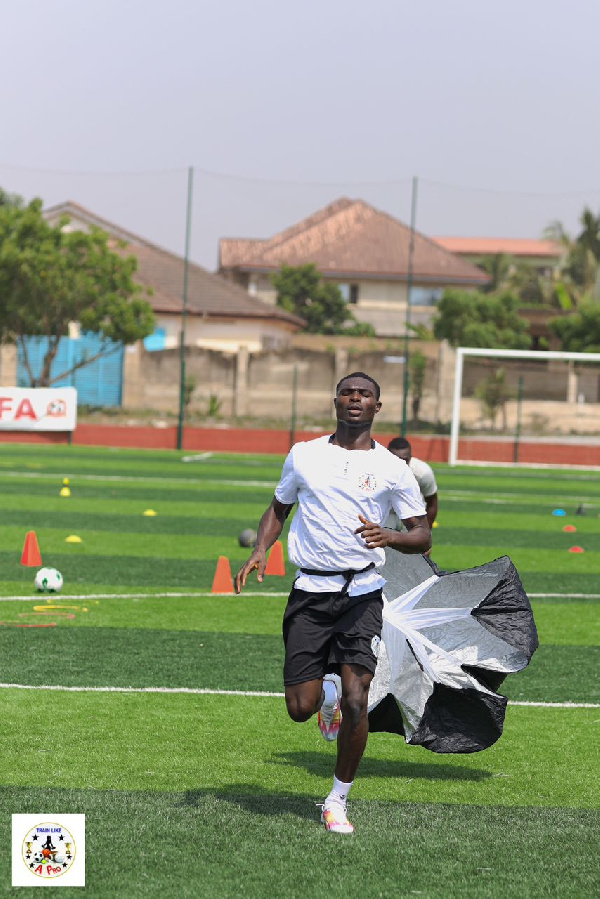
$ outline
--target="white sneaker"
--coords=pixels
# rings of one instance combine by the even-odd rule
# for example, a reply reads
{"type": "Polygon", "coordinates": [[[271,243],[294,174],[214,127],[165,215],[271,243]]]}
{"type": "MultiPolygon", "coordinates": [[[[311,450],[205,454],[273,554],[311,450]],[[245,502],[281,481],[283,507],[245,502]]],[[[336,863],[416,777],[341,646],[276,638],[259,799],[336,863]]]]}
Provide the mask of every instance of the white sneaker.
{"type": "Polygon", "coordinates": [[[341,678],[338,674],[329,673],[324,676],[323,680],[332,682],[336,689],[336,700],[332,703],[323,703],[318,712],[318,726],[323,737],[328,741],[333,741],[337,739],[338,734],[342,718],[341,709],[341,697],[342,689],[341,678]]]}
{"type": "Polygon", "coordinates": [[[347,834],[354,833],[354,826],[348,821],[345,807],[339,803],[333,803],[324,807],[321,816],[321,820],[328,831],[347,834]]]}

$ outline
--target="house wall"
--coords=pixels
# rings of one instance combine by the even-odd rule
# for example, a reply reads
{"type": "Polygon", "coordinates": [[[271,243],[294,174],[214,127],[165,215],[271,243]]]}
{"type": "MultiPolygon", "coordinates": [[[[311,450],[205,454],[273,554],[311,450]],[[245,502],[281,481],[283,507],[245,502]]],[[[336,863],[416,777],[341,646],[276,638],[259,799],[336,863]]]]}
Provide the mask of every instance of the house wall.
{"type": "MultiPolygon", "coordinates": [[[[373,327],[377,335],[383,337],[394,337],[403,336],[406,331],[406,323],[407,283],[397,281],[373,279],[337,279],[326,279],[335,283],[354,283],[358,285],[358,303],[350,306],[352,313],[359,322],[369,324],[373,327]]],[[[276,305],[276,292],[267,274],[236,274],[232,279],[258,298],[272,305],[276,305]]],[[[410,324],[431,327],[435,306],[415,306],[410,309],[410,324]]],[[[415,282],[415,287],[428,286],[415,282]]]]}
{"type": "MultiPolygon", "coordinates": [[[[240,346],[247,346],[250,352],[257,352],[265,348],[276,348],[288,345],[292,334],[292,329],[283,323],[275,323],[260,319],[253,320],[229,318],[219,321],[212,317],[210,319],[195,315],[188,315],[186,322],[186,346],[193,346],[235,353],[240,346]]],[[[156,325],[165,330],[165,349],[179,349],[182,322],[181,315],[173,315],[156,313],[156,325]]]]}
{"type": "Polygon", "coordinates": [[[389,281],[369,280],[362,280],[357,282],[359,287],[357,308],[374,308],[383,307],[388,308],[391,306],[397,307],[406,305],[407,297],[407,283],[389,281]]]}
{"type": "MultiPolygon", "coordinates": [[[[342,279],[326,278],[328,282],[339,284],[353,283],[358,284],[358,304],[351,308],[368,307],[391,306],[405,305],[407,294],[407,286],[405,282],[365,279],[342,279]]],[[[250,275],[248,279],[240,278],[239,284],[245,287],[258,298],[273,305],[276,305],[276,291],[267,275],[250,275]]]]}

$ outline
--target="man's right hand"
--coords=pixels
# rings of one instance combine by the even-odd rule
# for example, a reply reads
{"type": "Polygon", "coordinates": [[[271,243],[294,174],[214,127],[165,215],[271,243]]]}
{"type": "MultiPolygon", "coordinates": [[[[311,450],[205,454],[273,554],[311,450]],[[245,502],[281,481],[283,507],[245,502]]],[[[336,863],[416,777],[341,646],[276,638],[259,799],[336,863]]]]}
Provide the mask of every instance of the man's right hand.
{"type": "Polygon", "coordinates": [[[257,570],[257,579],[259,583],[262,583],[264,576],[267,560],[265,551],[256,547],[250,557],[238,572],[235,578],[235,591],[238,595],[246,584],[247,577],[253,570],[257,570]]]}

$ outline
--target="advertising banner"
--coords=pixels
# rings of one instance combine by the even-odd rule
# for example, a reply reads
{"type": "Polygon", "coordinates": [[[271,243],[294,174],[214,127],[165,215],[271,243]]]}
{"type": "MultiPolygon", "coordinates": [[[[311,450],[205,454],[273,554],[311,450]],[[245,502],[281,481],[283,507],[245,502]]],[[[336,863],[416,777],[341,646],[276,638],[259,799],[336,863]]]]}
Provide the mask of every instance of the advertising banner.
{"type": "Polygon", "coordinates": [[[24,388],[0,387],[0,430],[25,431],[73,431],[76,425],[77,405],[77,389],[72,387],[56,388],[24,388]]]}

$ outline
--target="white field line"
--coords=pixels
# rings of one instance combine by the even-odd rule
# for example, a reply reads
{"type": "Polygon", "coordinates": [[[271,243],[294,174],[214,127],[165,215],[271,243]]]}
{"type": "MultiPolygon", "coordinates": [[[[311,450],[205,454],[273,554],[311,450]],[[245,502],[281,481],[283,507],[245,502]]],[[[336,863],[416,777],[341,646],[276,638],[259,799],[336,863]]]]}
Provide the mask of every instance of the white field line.
{"type": "Polygon", "coordinates": [[[246,697],[271,697],[284,698],[284,693],[261,691],[250,691],[222,690],[199,688],[192,688],[142,687],[138,688],[130,687],[102,686],[72,686],[50,685],[30,685],[11,683],[0,683],[0,689],[40,690],[61,692],[124,693],[176,694],[241,696],[246,697]]]}
{"type": "MultiPolygon", "coordinates": [[[[198,592],[169,592],[147,593],[124,593],[70,594],[66,593],[56,594],[47,594],[41,593],[35,596],[11,595],[0,597],[0,602],[19,601],[25,602],[30,601],[39,603],[48,600],[55,602],[74,600],[123,599],[168,598],[186,598],[223,597],[235,597],[235,594],[223,593],[213,593],[209,591],[200,591],[198,592]]],[[[528,593],[530,599],[543,598],[594,599],[600,599],[600,594],[596,593],[528,593]]],[[[245,591],[238,596],[242,598],[256,598],[285,597],[289,596],[289,591],[281,592],[257,592],[245,591]]]]}
{"type": "MultiPolygon", "coordinates": [[[[209,591],[199,592],[170,592],[148,593],[126,593],[70,594],[66,593],[56,594],[47,594],[41,593],[35,596],[11,595],[0,597],[0,602],[27,601],[40,603],[46,600],[56,602],[71,600],[126,599],[165,598],[190,598],[221,597],[235,597],[237,594],[221,593],[213,593],[209,591]]],[[[528,593],[529,599],[546,598],[581,599],[600,599],[600,593],[550,593],[528,593]]],[[[245,591],[239,594],[240,598],[254,598],[287,597],[290,592],[257,592],[245,591]]]]}
{"type": "MultiPolygon", "coordinates": [[[[35,596],[28,596],[16,595],[0,597],[0,602],[17,601],[31,601],[39,603],[45,600],[56,602],[74,600],[119,599],[170,598],[179,598],[222,597],[235,597],[235,594],[223,593],[213,593],[209,591],[202,592],[171,592],[149,593],[128,593],[72,594],[63,593],[59,594],[49,594],[41,593],[35,596]]],[[[245,591],[239,595],[243,598],[250,597],[254,598],[285,597],[289,596],[289,591],[268,593],[245,591]]]]}
{"type": "MultiPolygon", "coordinates": [[[[515,470],[522,469],[545,469],[549,470],[556,469],[573,470],[573,463],[537,463],[533,462],[525,463],[497,462],[470,461],[457,459],[455,464],[458,466],[488,468],[511,468],[515,470]]],[[[600,471],[600,466],[583,464],[577,465],[577,469],[581,469],[587,471],[600,471]]]]}
{"type": "MultiPolygon", "coordinates": [[[[106,482],[163,483],[173,486],[179,484],[194,484],[206,490],[212,486],[257,487],[275,489],[277,481],[227,479],[201,480],[199,478],[150,476],[108,475],[78,473],[70,476],[72,480],[106,482]]],[[[0,468],[0,477],[39,479],[54,481],[57,477],[53,473],[4,470],[0,468]]],[[[525,505],[531,503],[532,497],[521,498],[523,494],[516,492],[495,492],[495,497],[506,497],[505,499],[493,498],[486,499],[486,503],[505,504],[511,502],[516,502],[525,505]]],[[[443,494],[448,499],[459,498],[476,502],[481,502],[481,490],[463,490],[450,488],[443,494]]],[[[557,503],[556,496],[549,494],[541,494],[534,497],[535,501],[557,503]]],[[[559,502],[581,502],[581,496],[566,496],[562,495],[559,502]]],[[[584,506],[594,507],[596,503],[584,503],[584,506]]]]}
{"type": "Polygon", "coordinates": [[[509,705],[513,706],[528,707],[557,708],[600,708],[600,703],[584,703],[564,702],[560,703],[556,702],[517,701],[509,701],[509,705]]]}
{"type": "MultiPolygon", "coordinates": [[[[600,496],[597,502],[581,502],[581,496],[566,496],[562,494],[558,501],[555,496],[540,494],[523,497],[523,493],[499,492],[494,491],[495,496],[491,498],[486,497],[485,503],[504,504],[511,503],[517,503],[523,505],[531,505],[532,501],[548,502],[552,504],[569,502],[580,503],[585,507],[594,508],[600,503],[600,496]],[[496,497],[506,497],[502,499],[496,497]]],[[[466,501],[474,501],[481,500],[481,491],[453,489],[444,491],[444,498],[449,499],[460,499],[466,501]]]]}
{"type": "Polygon", "coordinates": [[[600,594],[595,594],[571,593],[567,594],[563,593],[528,593],[529,598],[569,598],[574,599],[600,599],[600,594]]]}
{"type": "MultiPolygon", "coordinates": [[[[156,476],[99,475],[93,474],[76,473],[69,475],[71,481],[129,482],[148,483],[165,483],[172,486],[182,483],[194,484],[206,488],[212,485],[267,487],[274,489],[277,485],[277,480],[269,481],[221,479],[202,480],[199,478],[156,476]]],[[[53,473],[43,472],[30,472],[5,470],[0,468],[0,477],[40,479],[55,481],[59,476],[53,473]]]]}
{"type": "MultiPolygon", "coordinates": [[[[0,689],[41,690],[58,692],[103,693],[168,694],[215,695],[250,697],[282,698],[286,695],[281,692],[226,690],[222,690],[203,688],[131,687],[97,686],[28,685],[13,683],[0,683],[0,689]]],[[[510,706],[571,709],[592,708],[600,708],[600,703],[545,702],[509,701],[510,706]]]]}

